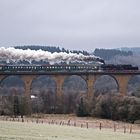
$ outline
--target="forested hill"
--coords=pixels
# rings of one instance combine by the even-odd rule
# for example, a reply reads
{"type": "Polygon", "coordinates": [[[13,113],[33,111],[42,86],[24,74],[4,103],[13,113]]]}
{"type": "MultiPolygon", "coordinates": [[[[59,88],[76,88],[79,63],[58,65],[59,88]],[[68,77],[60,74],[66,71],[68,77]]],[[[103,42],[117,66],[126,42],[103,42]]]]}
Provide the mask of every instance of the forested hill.
{"type": "Polygon", "coordinates": [[[19,49],[23,49],[24,50],[28,49],[33,50],[39,50],[39,49],[53,53],[56,52],[63,52],[70,53],[68,52],[79,54],[80,53],[85,55],[89,55],[90,54],[86,51],[74,50],[70,50],[58,47],[52,46],[43,46],[34,45],[30,46],[17,46],[13,48],[19,49]]]}
{"type": "MultiPolygon", "coordinates": [[[[52,53],[57,52],[64,52],[68,53],[70,52],[79,54],[80,53],[86,55],[88,55],[92,53],[92,52],[83,51],[79,50],[69,50],[67,49],[54,46],[47,46],[31,45],[32,46],[26,45],[28,46],[16,46],[13,48],[20,49],[27,50],[25,49],[37,50],[42,49],[40,50],[48,51],[52,53]]],[[[113,49],[97,49],[97,47],[93,53],[96,56],[98,56],[104,59],[105,60],[109,60],[113,58],[118,55],[119,56],[129,56],[133,55],[133,52],[132,51],[113,49]]]]}
{"type": "Polygon", "coordinates": [[[116,49],[95,49],[94,54],[96,56],[98,56],[105,60],[109,60],[114,58],[116,56],[132,56],[133,54],[133,52],[131,51],[124,51],[116,49]]]}

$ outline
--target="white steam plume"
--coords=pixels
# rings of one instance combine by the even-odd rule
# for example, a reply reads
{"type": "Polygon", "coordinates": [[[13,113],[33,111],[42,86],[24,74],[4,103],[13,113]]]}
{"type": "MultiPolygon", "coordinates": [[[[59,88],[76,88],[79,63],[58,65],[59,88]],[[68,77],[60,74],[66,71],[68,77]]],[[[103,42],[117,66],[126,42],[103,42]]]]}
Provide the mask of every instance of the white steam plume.
{"type": "Polygon", "coordinates": [[[52,53],[47,51],[39,50],[33,50],[27,49],[29,50],[16,49],[12,47],[7,48],[3,47],[1,47],[0,50],[0,60],[10,62],[8,61],[16,62],[26,60],[24,61],[32,62],[33,60],[38,61],[42,60],[48,62],[52,63],[50,64],[57,63],[64,61],[68,63],[73,61],[77,61],[90,60],[88,59],[95,61],[97,57],[93,56],[94,55],[90,56],[86,56],[82,54],[68,53],[62,52],[58,53],[56,52],[52,53]]]}

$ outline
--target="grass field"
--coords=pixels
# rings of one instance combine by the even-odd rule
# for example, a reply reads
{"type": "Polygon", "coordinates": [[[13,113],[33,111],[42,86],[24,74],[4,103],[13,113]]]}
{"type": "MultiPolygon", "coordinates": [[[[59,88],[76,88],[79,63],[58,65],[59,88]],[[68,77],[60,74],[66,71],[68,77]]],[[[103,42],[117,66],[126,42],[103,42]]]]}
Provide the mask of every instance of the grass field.
{"type": "Polygon", "coordinates": [[[61,126],[45,124],[39,124],[28,122],[29,123],[23,122],[25,123],[19,122],[0,121],[0,140],[140,140],[140,134],[134,134],[114,132],[108,129],[100,131],[101,130],[89,128],[91,129],[74,127],[72,126],[61,126]]]}

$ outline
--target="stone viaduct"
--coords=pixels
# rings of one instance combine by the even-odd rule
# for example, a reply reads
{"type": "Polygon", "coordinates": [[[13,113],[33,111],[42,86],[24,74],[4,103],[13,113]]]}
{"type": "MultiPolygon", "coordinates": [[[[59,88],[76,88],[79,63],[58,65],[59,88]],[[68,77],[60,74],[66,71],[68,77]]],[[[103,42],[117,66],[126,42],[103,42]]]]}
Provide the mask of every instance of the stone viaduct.
{"type": "Polygon", "coordinates": [[[112,77],[116,82],[118,86],[118,92],[123,96],[127,95],[127,87],[128,83],[132,76],[139,75],[140,75],[140,74],[139,70],[138,72],[87,72],[89,73],[85,72],[51,72],[37,73],[39,72],[34,73],[30,72],[26,73],[25,72],[11,73],[10,72],[4,73],[0,73],[0,81],[4,80],[6,77],[11,76],[19,76],[22,81],[23,79],[25,91],[25,95],[28,99],[29,101],[30,97],[31,87],[33,79],[41,75],[44,75],[51,76],[54,81],[55,81],[56,85],[56,93],[57,97],[61,97],[62,93],[62,86],[64,82],[65,78],[66,78],[69,76],[75,75],[79,76],[84,79],[87,85],[87,95],[89,98],[93,96],[94,96],[94,89],[93,89],[95,81],[101,76],[106,75],[108,75],[112,77]]]}
{"type": "Polygon", "coordinates": [[[24,83],[25,92],[25,96],[27,101],[28,106],[30,109],[30,102],[31,98],[30,96],[31,92],[31,88],[34,77],[35,78],[42,75],[46,76],[51,76],[54,81],[55,81],[56,85],[56,97],[61,99],[62,91],[62,86],[64,82],[65,78],[66,78],[73,75],[79,76],[85,80],[87,87],[87,97],[90,98],[94,96],[94,86],[95,82],[100,76],[107,75],[111,76],[116,82],[118,86],[118,91],[120,95],[125,96],[127,95],[127,87],[128,83],[131,78],[132,77],[136,75],[140,75],[140,71],[136,71],[138,72],[43,72],[45,73],[41,72],[40,73],[38,72],[35,73],[31,72],[20,72],[14,73],[8,72],[0,73],[0,82],[9,76],[19,76],[20,78],[24,83]]]}

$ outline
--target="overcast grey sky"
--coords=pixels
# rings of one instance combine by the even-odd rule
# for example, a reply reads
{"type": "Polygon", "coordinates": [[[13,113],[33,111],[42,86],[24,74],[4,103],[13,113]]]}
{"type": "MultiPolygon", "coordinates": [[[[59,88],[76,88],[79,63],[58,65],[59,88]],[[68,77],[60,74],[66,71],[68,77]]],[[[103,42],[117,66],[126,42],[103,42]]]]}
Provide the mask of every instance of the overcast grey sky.
{"type": "Polygon", "coordinates": [[[140,0],[0,0],[0,46],[28,45],[51,45],[58,46],[70,49],[93,50],[98,47],[102,48],[129,47],[140,47],[140,0]]]}

